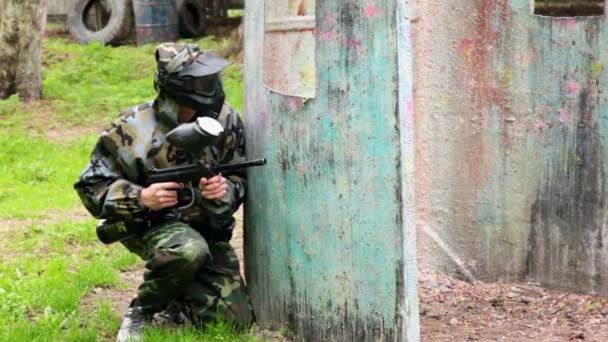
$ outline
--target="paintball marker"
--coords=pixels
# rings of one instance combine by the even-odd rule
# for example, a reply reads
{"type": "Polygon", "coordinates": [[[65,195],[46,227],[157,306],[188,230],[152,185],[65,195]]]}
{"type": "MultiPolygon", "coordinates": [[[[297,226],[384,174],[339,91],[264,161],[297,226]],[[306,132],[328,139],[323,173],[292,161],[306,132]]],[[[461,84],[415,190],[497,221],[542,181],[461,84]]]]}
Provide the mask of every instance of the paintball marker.
{"type": "Polygon", "coordinates": [[[261,166],[266,164],[266,158],[236,163],[222,164],[214,162],[207,163],[200,161],[193,164],[162,169],[151,168],[149,171],[148,184],[167,182],[174,182],[188,184],[190,185],[182,189],[178,189],[178,208],[182,209],[190,207],[194,201],[194,188],[196,188],[200,179],[204,177],[210,178],[222,172],[227,172],[239,170],[250,167],[257,166],[261,166]]]}
{"type": "MultiPolygon", "coordinates": [[[[200,160],[192,164],[161,169],[153,168],[148,169],[147,185],[164,182],[173,182],[186,184],[184,188],[178,190],[178,200],[177,209],[184,209],[193,205],[196,197],[194,192],[201,178],[210,178],[220,173],[242,170],[249,167],[266,165],[266,158],[249,161],[224,164],[216,162],[205,162],[200,160]]],[[[221,124],[214,119],[207,117],[201,117],[194,122],[180,125],[165,136],[166,140],[171,144],[183,150],[194,153],[199,153],[204,147],[217,144],[224,130],[221,124]]],[[[149,227],[146,219],[136,219],[132,222],[127,222],[105,220],[99,223],[96,230],[99,239],[104,243],[108,244],[125,239],[137,231],[142,231],[149,227]]]]}
{"type": "MultiPolygon", "coordinates": [[[[150,168],[148,174],[148,185],[156,183],[167,182],[173,182],[182,183],[188,185],[183,189],[178,189],[178,209],[189,208],[194,203],[194,188],[197,188],[198,183],[201,178],[210,178],[222,172],[227,172],[239,170],[254,166],[261,166],[266,164],[266,159],[257,159],[257,160],[226,164],[220,164],[216,162],[208,162],[198,161],[193,164],[162,169],[150,168]]],[[[165,138],[171,144],[185,151],[197,154],[201,152],[202,148],[212,145],[217,145],[221,138],[224,131],[222,125],[215,119],[208,117],[200,117],[194,122],[180,125],[167,134],[165,138]]]]}

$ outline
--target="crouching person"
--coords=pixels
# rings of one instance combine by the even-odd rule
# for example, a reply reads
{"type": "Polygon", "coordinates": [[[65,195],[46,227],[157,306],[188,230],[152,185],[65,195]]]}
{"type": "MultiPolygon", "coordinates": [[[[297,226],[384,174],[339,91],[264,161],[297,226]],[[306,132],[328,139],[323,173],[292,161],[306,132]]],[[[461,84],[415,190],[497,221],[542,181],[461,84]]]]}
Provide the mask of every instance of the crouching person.
{"type": "Polygon", "coordinates": [[[74,187],[88,211],[97,218],[122,224],[127,235],[120,240],[123,245],[146,261],[144,279],[122,322],[117,341],[140,341],[142,328],[149,323],[154,314],[172,307],[180,308],[180,313],[200,328],[218,317],[231,320],[238,326],[247,328],[254,320],[247,292],[239,272],[239,261],[229,242],[235,223],[233,215],[245,199],[246,179],[242,170],[200,179],[188,207],[178,203],[178,191],[185,185],[177,182],[166,182],[147,185],[146,179],[148,170],[190,164],[202,159],[208,162],[231,163],[245,160],[245,148],[242,122],[236,112],[224,103],[224,94],[219,72],[230,63],[208,53],[200,52],[196,46],[188,44],[165,43],[158,46],[155,51],[157,66],[154,85],[158,94],[155,100],[126,111],[103,132],[96,145],[89,162],[74,187]],[[211,117],[223,127],[222,138],[214,145],[202,146],[198,153],[182,150],[166,141],[165,136],[179,125],[211,117]]]}

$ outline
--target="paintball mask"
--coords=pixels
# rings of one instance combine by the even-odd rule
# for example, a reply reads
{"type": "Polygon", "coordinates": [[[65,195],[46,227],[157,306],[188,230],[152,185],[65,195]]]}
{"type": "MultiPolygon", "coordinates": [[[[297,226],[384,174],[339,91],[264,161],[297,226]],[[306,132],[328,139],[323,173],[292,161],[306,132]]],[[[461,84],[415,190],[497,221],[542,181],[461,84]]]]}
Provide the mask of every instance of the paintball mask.
{"type": "Polygon", "coordinates": [[[231,62],[208,53],[199,52],[198,47],[190,44],[162,43],[156,49],[157,70],[154,81],[154,85],[156,90],[165,94],[181,105],[188,106],[195,110],[198,116],[210,116],[216,118],[224,103],[225,96],[219,73],[223,69],[228,66],[231,62]]]}

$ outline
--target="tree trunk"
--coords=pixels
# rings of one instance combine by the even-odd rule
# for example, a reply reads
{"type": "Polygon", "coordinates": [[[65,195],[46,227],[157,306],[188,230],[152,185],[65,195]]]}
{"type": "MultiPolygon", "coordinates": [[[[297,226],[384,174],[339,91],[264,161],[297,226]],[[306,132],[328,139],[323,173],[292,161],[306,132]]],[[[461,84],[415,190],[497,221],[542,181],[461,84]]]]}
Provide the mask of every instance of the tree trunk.
{"type": "Polygon", "coordinates": [[[0,0],[4,3],[0,9],[0,67],[0,99],[5,99],[17,92],[23,101],[39,100],[42,96],[42,65],[41,61],[42,47],[42,41],[46,24],[46,0],[0,0]]]}
{"type": "Polygon", "coordinates": [[[230,36],[230,41],[231,39],[232,44],[222,51],[221,55],[225,57],[230,57],[235,60],[242,61],[243,57],[244,39],[244,17],[242,17],[238,28],[234,29],[230,36]]]}

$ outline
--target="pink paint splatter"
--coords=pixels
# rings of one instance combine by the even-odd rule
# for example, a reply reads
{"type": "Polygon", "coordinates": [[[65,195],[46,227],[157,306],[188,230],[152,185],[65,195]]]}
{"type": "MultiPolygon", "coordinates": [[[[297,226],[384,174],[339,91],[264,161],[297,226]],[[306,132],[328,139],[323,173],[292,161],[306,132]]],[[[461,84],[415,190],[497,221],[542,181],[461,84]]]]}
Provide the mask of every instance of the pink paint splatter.
{"type": "Polygon", "coordinates": [[[460,41],[460,43],[458,49],[460,53],[461,53],[468,62],[472,61],[474,55],[475,45],[475,40],[471,38],[465,38],[460,41]]]}
{"type": "Polygon", "coordinates": [[[264,110],[260,112],[260,118],[263,127],[268,127],[269,125],[270,119],[267,111],[264,110]]]}
{"type": "Polygon", "coordinates": [[[414,102],[411,98],[406,101],[407,114],[408,118],[413,119],[414,115],[414,102]]]}
{"type": "Polygon", "coordinates": [[[271,118],[268,111],[268,106],[266,102],[265,101],[261,101],[262,103],[261,107],[259,108],[260,112],[259,113],[261,122],[263,127],[268,127],[271,121],[271,118]]]}
{"type": "Polygon", "coordinates": [[[567,89],[569,94],[578,94],[581,88],[579,84],[575,82],[571,81],[569,83],[568,81],[567,89]]]}
{"type": "Polygon", "coordinates": [[[334,13],[329,13],[323,21],[321,25],[323,27],[332,27],[335,25],[337,18],[336,14],[334,13]]]}
{"type": "Polygon", "coordinates": [[[577,22],[577,20],[573,18],[568,18],[566,19],[565,20],[565,26],[568,28],[572,28],[576,26],[577,22]]]}
{"type": "Polygon", "coordinates": [[[340,36],[338,33],[330,31],[326,31],[324,32],[319,32],[318,35],[319,39],[323,41],[338,40],[340,36]]]}
{"type": "Polygon", "coordinates": [[[358,39],[349,39],[346,43],[346,45],[349,49],[353,49],[358,50],[361,48],[361,41],[358,39]]]}
{"type": "Polygon", "coordinates": [[[298,172],[302,177],[306,172],[307,170],[307,166],[305,165],[299,165],[298,168],[298,172]]]}
{"type": "Polygon", "coordinates": [[[302,101],[295,97],[289,97],[288,102],[288,107],[291,111],[295,111],[299,110],[302,106],[302,101]]]}
{"type": "Polygon", "coordinates": [[[382,16],[383,15],[383,11],[377,7],[373,5],[370,5],[364,9],[364,14],[366,18],[371,19],[376,19],[382,16]]]}
{"type": "Polygon", "coordinates": [[[542,132],[546,126],[546,123],[542,120],[537,120],[536,125],[535,124],[536,129],[542,132]]]}
{"type": "Polygon", "coordinates": [[[521,137],[525,136],[526,132],[526,125],[520,120],[519,120],[512,123],[513,136],[516,137],[521,137]]]}
{"type": "Polygon", "coordinates": [[[571,113],[565,109],[561,109],[558,111],[559,115],[559,121],[562,123],[564,123],[570,120],[571,116],[571,113]]]}

